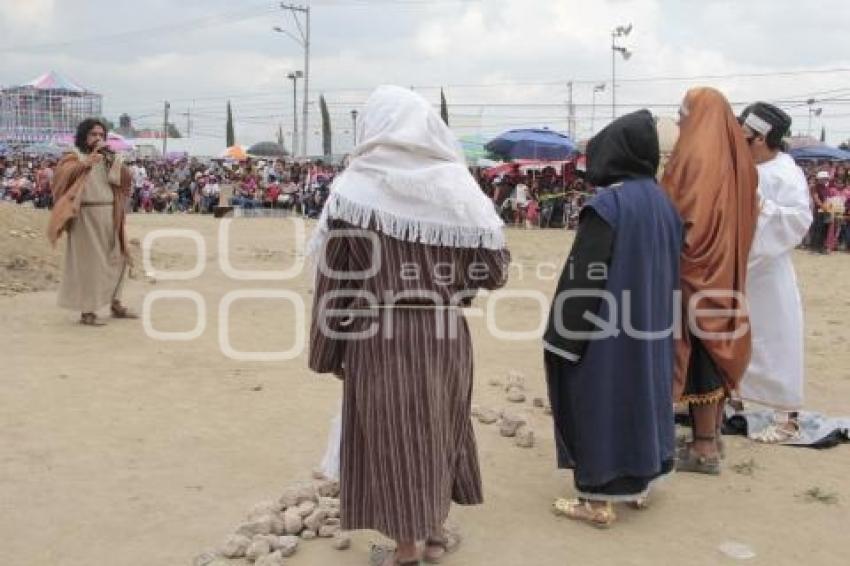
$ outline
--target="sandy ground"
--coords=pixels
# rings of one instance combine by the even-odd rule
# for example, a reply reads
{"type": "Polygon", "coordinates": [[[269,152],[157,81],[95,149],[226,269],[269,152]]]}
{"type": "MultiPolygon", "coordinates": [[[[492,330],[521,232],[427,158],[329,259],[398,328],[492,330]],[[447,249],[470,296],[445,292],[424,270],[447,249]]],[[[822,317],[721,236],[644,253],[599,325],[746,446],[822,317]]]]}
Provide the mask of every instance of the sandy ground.
{"type": "MultiPolygon", "coordinates": [[[[308,477],[324,451],[328,424],[335,411],[341,386],[335,379],[309,373],[303,354],[286,363],[229,360],[219,349],[219,304],[228,291],[251,289],[290,289],[310,303],[308,279],[303,274],[287,282],[236,281],[220,269],[219,222],[211,217],[135,215],[129,221],[130,237],[141,240],[154,229],[172,228],[196,230],[206,242],[204,274],[188,282],[140,277],[126,286],[125,301],[140,312],[146,295],[154,291],[191,290],[201,294],[208,324],[198,338],[178,343],[148,338],[140,321],[112,321],[103,329],[77,326],[75,314],[55,307],[55,279],[38,273],[54,273],[61,254],[48,252],[41,236],[46,215],[0,204],[0,278],[5,294],[0,297],[0,562],[3,566],[190,565],[195,554],[220,544],[256,502],[278,497],[286,485],[308,477]],[[37,236],[22,238],[8,233],[27,229],[37,236]],[[26,258],[25,276],[16,255],[26,258]]],[[[496,427],[477,426],[487,501],[483,507],[454,510],[453,519],[465,531],[464,551],[445,560],[446,565],[714,565],[734,562],[717,549],[725,541],[743,542],[757,553],[751,564],[847,564],[850,449],[846,446],[824,451],[759,446],[735,437],[721,478],[676,475],[656,492],[651,511],[624,511],[614,530],[603,532],[556,518],[549,511],[553,498],[570,493],[570,475],[556,470],[549,418],[528,403],[524,406],[538,435],[538,446],[526,451],[499,437],[496,427]],[[803,494],[814,487],[837,498],[833,503],[812,501],[803,494]]],[[[850,256],[815,257],[801,252],[795,256],[807,310],[808,407],[830,414],[850,415],[850,290],[850,256]]],[[[476,354],[476,404],[504,407],[504,394],[487,383],[513,369],[526,373],[531,397],[546,395],[538,340],[510,341],[489,336],[482,319],[473,319],[476,354]]],[[[232,347],[240,351],[284,350],[293,346],[299,326],[295,308],[283,300],[255,299],[232,303],[229,327],[232,347]]],[[[234,219],[228,253],[236,269],[281,269],[295,261],[293,221],[280,219],[234,219]]],[[[516,263],[510,288],[551,292],[571,238],[561,231],[510,231],[510,244],[516,263]],[[538,277],[534,267],[542,261],[554,264],[538,277]]],[[[321,541],[303,544],[289,565],[365,565],[371,533],[358,534],[353,549],[340,554],[321,541]]],[[[195,307],[188,299],[162,299],[153,305],[151,320],[157,331],[190,331],[196,322],[195,307]]],[[[156,269],[190,269],[196,260],[192,241],[173,238],[156,243],[153,256],[156,269]]],[[[501,327],[533,331],[542,313],[533,300],[501,301],[495,309],[501,327]]]]}

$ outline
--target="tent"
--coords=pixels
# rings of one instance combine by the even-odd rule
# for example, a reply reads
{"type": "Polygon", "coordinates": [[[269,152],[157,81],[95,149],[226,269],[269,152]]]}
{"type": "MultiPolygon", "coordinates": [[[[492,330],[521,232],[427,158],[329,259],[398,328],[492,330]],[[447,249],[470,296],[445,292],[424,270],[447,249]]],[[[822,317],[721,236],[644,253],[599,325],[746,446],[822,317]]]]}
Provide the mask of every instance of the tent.
{"type": "Polygon", "coordinates": [[[233,160],[240,161],[246,160],[248,156],[244,148],[238,145],[234,145],[226,149],[220,154],[220,158],[233,160]]]}
{"type": "Polygon", "coordinates": [[[796,160],[802,161],[809,160],[848,161],[850,161],[850,152],[824,145],[808,146],[790,150],[789,154],[796,160]]]}

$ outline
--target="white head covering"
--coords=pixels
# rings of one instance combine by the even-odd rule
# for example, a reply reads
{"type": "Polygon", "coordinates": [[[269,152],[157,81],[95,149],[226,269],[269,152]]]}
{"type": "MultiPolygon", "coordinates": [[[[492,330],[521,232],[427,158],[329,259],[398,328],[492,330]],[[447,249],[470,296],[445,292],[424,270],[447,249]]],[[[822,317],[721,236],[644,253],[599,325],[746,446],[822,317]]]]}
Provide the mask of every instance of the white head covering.
{"type": "Polygon", "coordinates": [[[496,213],[492,203],[484,194],[467,169],[461,148],[453,134],[424,98],[410,90],[394,86],[381,86],[369,97],[358,128],[359,145],[353,151],[348,168],[334,180],[329,198],[308,247],[308,255],[315,255],[327,240],[329,220],[336,219],[367,229],[374,220],[377,231],[396,239],[448,247],[501,249],[505,246],[503,223],[496,213]]]}

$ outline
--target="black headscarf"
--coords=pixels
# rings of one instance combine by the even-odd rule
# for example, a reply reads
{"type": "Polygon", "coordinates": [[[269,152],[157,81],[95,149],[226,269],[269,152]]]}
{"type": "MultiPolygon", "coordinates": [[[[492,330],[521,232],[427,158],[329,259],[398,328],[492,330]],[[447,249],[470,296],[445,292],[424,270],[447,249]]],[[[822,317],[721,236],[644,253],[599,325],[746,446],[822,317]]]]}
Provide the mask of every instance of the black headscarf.
{"type": "Polygon", "coordinates": [[[789,133],[792,123],[791,117],[781,109],[774,105],[763,102],[757,102],[747,107],[740,115],[739,120],[740,124],[745,124],[748,117],[751,113],[770,125],[770,131],[765,135],[759,131],[756,132],[764,137],[770,147],[777,149],[782,147],[782,138],[789,133]]]}
{"type": "Polygon", "coordinates": [[[659,139],[654,118],[648,110],[641,110],[620,117],[601,131],[589,141],[586,149],[587,159],[587,168],[586,179],[595,186],[603,187],[628,179],[655,177],[660,161],[659,139]]]}

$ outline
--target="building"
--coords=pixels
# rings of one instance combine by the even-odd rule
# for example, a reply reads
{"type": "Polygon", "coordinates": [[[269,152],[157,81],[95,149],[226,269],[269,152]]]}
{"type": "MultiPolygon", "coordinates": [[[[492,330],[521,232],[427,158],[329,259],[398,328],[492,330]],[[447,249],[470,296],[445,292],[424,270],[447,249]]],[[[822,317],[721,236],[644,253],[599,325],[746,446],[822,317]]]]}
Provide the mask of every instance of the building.
{"type": "Polygon", "coordinates": [[[102,96],[91,91],[58,73],[51,71],[23,85],[0,89],[0,139],[10,143],[24,143],[50,141],[74,133],[79,122],[88,117],[101,116],[102,106],[102,96]]]}

